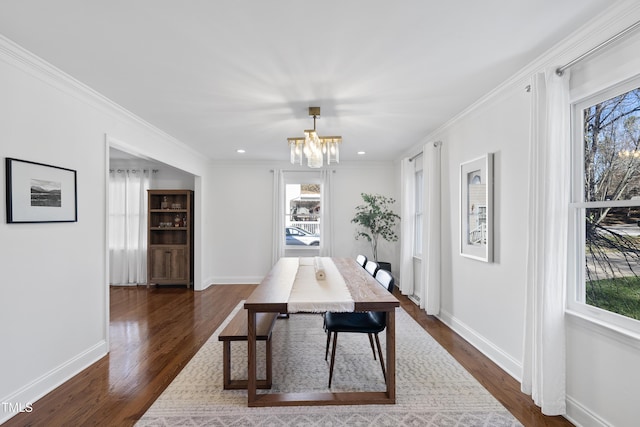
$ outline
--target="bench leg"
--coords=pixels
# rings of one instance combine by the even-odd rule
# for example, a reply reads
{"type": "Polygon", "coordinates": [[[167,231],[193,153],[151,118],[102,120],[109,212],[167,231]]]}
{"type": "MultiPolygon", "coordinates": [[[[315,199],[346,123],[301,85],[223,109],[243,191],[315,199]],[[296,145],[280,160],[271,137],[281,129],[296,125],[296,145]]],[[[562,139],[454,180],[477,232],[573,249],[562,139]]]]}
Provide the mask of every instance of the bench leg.
{"type": "Polygon", "coordinates": [[[230,366],[231,360],[230,341],[224,341],[223,344],[223,389],[230,389],[231,385],[231,379],[230,372],[231,368],[230,366]]]}
{"type": "MultiPolygon", "coordinates": [[[[223,389],[227,390],[248,389],[248,380],[245,379],[231,380],[231,341],[223,341],[223,389]]],[[[256,379],[256,389],[270,389],[272,386],[272,351],[271,334],[265,343],[266,349],[265,359],[266,365],[266,377],[264,380],[256,379]]]]}

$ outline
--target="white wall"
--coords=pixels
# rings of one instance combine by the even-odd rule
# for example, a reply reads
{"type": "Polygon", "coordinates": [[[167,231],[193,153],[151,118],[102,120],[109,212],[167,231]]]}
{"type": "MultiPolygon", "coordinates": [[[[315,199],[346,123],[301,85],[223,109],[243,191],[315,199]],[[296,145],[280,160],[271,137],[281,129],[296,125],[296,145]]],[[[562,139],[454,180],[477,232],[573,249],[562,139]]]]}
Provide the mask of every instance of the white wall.
{"type": "Polygon", "coordinates": [[[524,82],[512,86],[433,137],[442,141],[442,267],[441,318],[463,332],[466,338],[492,357],[514,376],[519,375],[522,356],[522,343],[526,249],[527,195],[528,176],[527,169],[529,98],[524,82]],[[459,198],[460,164],[487,153],[494,153],[494,263],[486,263],[459,256],[459,198]]]}
{"type": "MultiPolygon", "coordinates": [[[[393,163],[377,163],[347,166],[342,164],[335,174],[333,183],[334,191],[334,244],[335,256],[354,257],[358,254],[363,254],[371,260],[373,256],[370,243],[362,239],[354,240],[356,226],[350,222],[355,213],[355,207],[364,203],[360,193],[379,194],[396,199],[395,212],[400,215],[400,182],[398,165],[393,163]]],[[[378,250],[379,261],[391,262],[393,273],[396,274],[399,266],[399,242],[391,243],[380,238],[378,250]]],[[[399,228],[396,232],[399,236],[399,228]]]]}
{"type": "MultiPolygon", "coordinates": [[[[625,1],[615,5],[596,20],[553,49],[426,139],[443,141],[442,158],[442,274],[441,319],[496,362],[517,379],[521,379],[526,270],[526,242],[528,167],[528,152],[530,101],[525,89],[531,75],[551,65],[559,67],[640,19],[640,3],[625,1]],[[459,256],[458,240],[459,236],[459,164],[488,152],[495,152],[495,236],[495,262],[484,263],[459,256]]],[[[573,315],[567,315],[567,417],[579,426],[628,426],[637,425],[640,415],[638,400],[640,393],[640,340],[627,334],[621,334],[573,315]]],[[[585,94],[604,84],[598,77],[606,68],[621,80],[640,73],[639,65],[640,35],[636,34],[622,43],[629,66],[623,71],[611,54],[604,54],[599,66],[584,72],[584,64],[575,67],[576,77],[572,82],[573,92],[585,94]]]]}
{"type": "Polygon", "coordinates": [[[158,162],[151,162],[143,159],[135,160],[126,160],[110,159],[109,165],[111,169],[143,169],[151,171],[150,189],[187,189],[194,190],[195,184],[193,175],[158,162]]]}
{"type": "Polygon", "coordinates": [[[158,171],[153,177],[150,184],[152,189],[185,189],[194,190],[195,188],[194,176],[175,169],[160,165],[157,169],[158,171]]]}
{"type": "MultiPolygon", "coordinates": [[[[139,153],[153,153],[153,157],[198,175],[206,176],[207,166],[202,159],[168,136],[156,130],[7,40],[0,38],[0,157],[10,157],[73,169],[78,173],[78,223],[7,224],[3,208],[0,224],[0,269],[2,276],[0,307],[0,367],[0,401],[23,405],[34,401],[105,354],[108,349],[108,303],[106,257],[106,182],[108,162],[105,135],[114,137],[139,153]]],[[[5,411],[0,409],[0,422],[14,415],[5,411]]],[[[0,199],[5,199],[5,185],[0,187],[0,199]]],[[[0,166],[0,175],[5,176],[4,158],[0,166]]]]}
{"type": "MultiPolygon", "coordinates": [[[[273,209],[273,168],[291,169],[290,164],[239,164],[216,164],[213,168],[208,185],[211,189],[205,221],[207,225],[213,228],[212,241],[208,242],[213,252],[210,260],[214,274],[207,279],[209,284],[258,283],[271,268],[273,209]]],[[[354,256],[358,253],[370,254],[370,247],[362,241],[354,241],[355,225],[350,222],[355,212],[355,206],[362,203],[360,193],[378,193],[398,198],[397,175],[393,162],[372,164],[364,162],[360,164],[339,164],[333,177],[333,198],[334,244],[335,256],[354,256]]],[[[396,244],[381,245],[380,254],[397,266],[397,255],[396,244]]]]}

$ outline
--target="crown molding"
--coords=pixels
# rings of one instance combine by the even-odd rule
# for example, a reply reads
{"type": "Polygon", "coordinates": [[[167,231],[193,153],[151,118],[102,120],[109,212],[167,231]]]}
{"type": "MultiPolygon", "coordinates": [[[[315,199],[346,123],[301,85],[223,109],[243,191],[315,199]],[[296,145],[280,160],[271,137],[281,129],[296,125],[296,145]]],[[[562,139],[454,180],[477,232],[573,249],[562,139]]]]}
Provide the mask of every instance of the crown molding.
{"type": "Polygon", "coordinates": [[[75,78],[22,47],[0,33],[0,59],[64,93],[77,99],[101,111],[135,125],[140,126],[151,132],[160,138],[174,145],[181,150],[186,151],[197,157],[201,157],[205,155],[136,115],[75,78]]]}
{"type": "Polygon", "coordinates": [[[574,32],[557,43],[533,61],[505,81],[426,136],[420,141],[438,140],[438,136],[481,107],[497,99],[515,87],[524,89],[533,74],[543,71],[549,67],[560,67],[597,45],[605,41],[636,22],[640,19],[640,3],[636,0],[620,0],[597,16],[584,24],[574,32]]]}

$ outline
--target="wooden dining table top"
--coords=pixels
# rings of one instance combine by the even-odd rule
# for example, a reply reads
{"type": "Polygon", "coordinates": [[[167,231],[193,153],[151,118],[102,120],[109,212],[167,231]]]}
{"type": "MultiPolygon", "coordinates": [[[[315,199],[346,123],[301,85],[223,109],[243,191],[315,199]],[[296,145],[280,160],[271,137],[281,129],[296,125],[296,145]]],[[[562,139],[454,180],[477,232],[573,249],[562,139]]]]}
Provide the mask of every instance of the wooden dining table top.
{"type": "MultiPolygon", "coordinates": [[[[378,283],[376,279],[357,263],[354,259],[346,257],[332,257],[331,259],[342,275],[354,302],[354,311],[389,311],[400,305],[399,301],[385,288],[378,283]]],[[[277,312],[284,313],[288,312],[288,302],[293,284],[280,279],[287,262],[292,262],[292,258],[281,258],[268,273],[256,289],[245,302],[244,307],[257,312],[277,312]]]]}

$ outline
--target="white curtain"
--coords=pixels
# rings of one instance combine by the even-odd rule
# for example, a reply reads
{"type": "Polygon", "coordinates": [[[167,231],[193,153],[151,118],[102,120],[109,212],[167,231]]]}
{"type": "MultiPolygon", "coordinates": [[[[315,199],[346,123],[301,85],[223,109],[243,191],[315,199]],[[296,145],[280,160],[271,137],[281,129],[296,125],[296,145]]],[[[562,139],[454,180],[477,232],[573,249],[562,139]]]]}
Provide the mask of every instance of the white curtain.
{"type": "Polygon", "coordinates": [[[332,194],[333,170],[323,169],[321,172],[322,187],[321,194],[321,215],[320,238],[321,245],[320,248],[320,256],[329,257],[333,255],[333,217],[332,194]]]}
{"type": "Polygon", "coordinates": [[[414,260],[413,262],[415,231],[414,223],[415,213],[415,162],[406,157],[401,164],[401,202],[400,223],[401,227],[400,234],[401,249],[400,256],[400,291],[404,294],[413,294],[414,282],[414,260]]]}
{"type": "Polygon", "coordinates": [[[570,132],[569,73],[565,72],[563,76],[557,76],[553,68],[535,75],[532,82],[531,134],[530,141],[530,164],[527,272],[522,391],[530,395],[545,415],[564,415],[566,410],[565,381],[565,292],[567,275],[568,209],[570,198],[570,132]]]}
{"type": "Polygon", "coordinates": [[[423,150],[423,175],[424,183],[423,204],[423,223],[422,270],[423,284],[422,289],[423,295],[420,295],[420,307],[426,310],[427,314],[438,315],[440,310],[440,281],[441,273],[440,269],[441,259],[441,180],[441,142],[427,143],[423,150]]]}
{"type": "Polygon", "coordinates": [[[147,194],[150,179],[148,171],[134,169],[128,170],[118,169],[109,172],[109,235],[110,285],[133,285],[146,283],[147,267],[147,194]]]}
{"type": "Polygon", "coordinates": [[[275,169],[273,172],[273,194],[274,212],[272,229],[274,234],[272,241],[273,241],[272,254],[272,265],[275,265],[280,258],[284,256],[285,242],[285,231],[284,233],[285,216],[284,207],[285,191],[284,172],[280,169],[275,169]]]}

